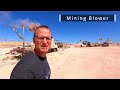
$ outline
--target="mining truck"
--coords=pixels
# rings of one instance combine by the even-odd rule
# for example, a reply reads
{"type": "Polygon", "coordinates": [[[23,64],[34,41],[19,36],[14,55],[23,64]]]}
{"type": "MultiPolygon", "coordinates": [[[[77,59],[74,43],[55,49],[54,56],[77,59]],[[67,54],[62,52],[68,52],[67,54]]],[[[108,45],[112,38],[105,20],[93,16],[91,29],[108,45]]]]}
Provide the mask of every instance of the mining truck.
{"type": "Polygon", "coordinates": [[[108,47],[109,45],[109,43],[107,42],[103,42],[102,47],[108,47]]]}
{"type": "Polygon", "coordinates": [[[61,42],[57,42],[58,49],[59,48],[63,48],[63,43],[61,42]]]}
{"type": "Polygon", "coordinates": [[[88,41],[83,41],[83,45],[87,47],[91,47],[91,43],[88,41]]]}
{"type": "Polygon", "coordinates": [[[50,49],[49,49],[48,53],[53,52],[57,52],[58,50],[58,48],[57,43],[56,43],[54,38],[52,38],[51,45],[50,49]]]}

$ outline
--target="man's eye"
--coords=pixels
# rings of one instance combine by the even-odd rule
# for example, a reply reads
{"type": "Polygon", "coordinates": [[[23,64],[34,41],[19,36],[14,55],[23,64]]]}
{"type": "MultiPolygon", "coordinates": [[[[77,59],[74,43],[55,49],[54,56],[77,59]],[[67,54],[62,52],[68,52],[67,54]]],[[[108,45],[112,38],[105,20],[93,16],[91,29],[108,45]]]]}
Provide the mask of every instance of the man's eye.
{"type": "Polygon", "coordinates": [[[46,38],[47,40],[51,40],[51,38],[46,38]]]}
{"type": "Polygon", "coordinates": [[[45,38],[38,38],[43,40],[45,38]]]}
{"type": "MultiPolygon", "coordinates": [[[[36,38],[39,38],[37,39],[44,40],[44,38],[38,37],[36,38]]],[[[46,38],[46,40],[51,40],[51,38],[46,38]]]]}

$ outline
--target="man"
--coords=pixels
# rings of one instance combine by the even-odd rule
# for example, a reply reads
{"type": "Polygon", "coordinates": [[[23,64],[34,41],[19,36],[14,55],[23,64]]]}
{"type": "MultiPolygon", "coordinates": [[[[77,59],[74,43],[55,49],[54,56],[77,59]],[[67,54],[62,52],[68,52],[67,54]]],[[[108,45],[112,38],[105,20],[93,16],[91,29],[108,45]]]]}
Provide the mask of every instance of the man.
{"type": "Polygon", "coordinates": [[[10,79],[50,79],[50,77],[51,71],[48,63],[47,60],[46,53],[47,55],[49,48],[50,50],[52,36],[51,32],[48,26],[44,25],[40,25],[42,26],[37,27],[34,33],[33,42],[35,45],[34,52],[30,52],[21,58],[21,59],[14,68],[11,74],[10,79]]]}

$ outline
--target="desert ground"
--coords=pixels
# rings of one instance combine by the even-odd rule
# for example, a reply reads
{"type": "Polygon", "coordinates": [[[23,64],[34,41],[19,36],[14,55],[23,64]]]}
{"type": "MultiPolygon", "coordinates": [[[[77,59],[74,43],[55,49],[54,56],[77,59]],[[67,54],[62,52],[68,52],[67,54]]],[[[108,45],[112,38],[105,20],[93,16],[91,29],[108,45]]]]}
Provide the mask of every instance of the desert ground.
{"type": "MultiPolygon", "coordinates": [[[[64,49],[60,49],[56,52],[49,53],[47,54],[47,58],[51,68],[51,79],[120,79],[120,46],[111,46],[107,47],[72,47],[64,49]]],[[[9,79],[10,77],[11,72],[14,67],[19,60],[10,58],[12,56],[9,54],[5,54],[7,53],[13,48],[11,47],[3,48],[2,46],[0,49],[0,79],[9,79]]]]}

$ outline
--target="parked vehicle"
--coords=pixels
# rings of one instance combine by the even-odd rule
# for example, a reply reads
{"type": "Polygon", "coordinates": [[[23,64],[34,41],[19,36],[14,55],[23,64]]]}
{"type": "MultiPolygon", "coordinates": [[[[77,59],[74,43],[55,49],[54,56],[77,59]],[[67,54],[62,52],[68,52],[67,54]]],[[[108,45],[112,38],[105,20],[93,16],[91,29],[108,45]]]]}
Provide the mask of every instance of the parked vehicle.
{"type": "Polygon", "coordinates": [[[51,45],[51,46],[48,52],[50,53],[51,52],[57,52],[58,51],[58,47],[54,39],[55,38],[52,38],[51,45]]]}
{"type": "Polygon", "coordinates": [[[109,43],[105,42],[103,42],[102,47],[108,47],[109,45],[109,43]]]}
{"type": "Polygon", "coordinates": [[[87,41],[83,41],[83,45],[87,47],[91,47],[91,43],[87,41]]]}
{"type": "Polygon", "coordinates": [[[63,43],[61,42],[57,42],[58,49],[59,48],[63,48],[63,43]]]}

